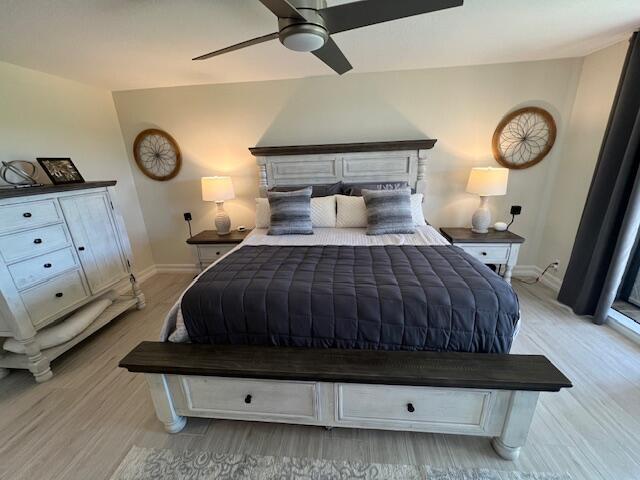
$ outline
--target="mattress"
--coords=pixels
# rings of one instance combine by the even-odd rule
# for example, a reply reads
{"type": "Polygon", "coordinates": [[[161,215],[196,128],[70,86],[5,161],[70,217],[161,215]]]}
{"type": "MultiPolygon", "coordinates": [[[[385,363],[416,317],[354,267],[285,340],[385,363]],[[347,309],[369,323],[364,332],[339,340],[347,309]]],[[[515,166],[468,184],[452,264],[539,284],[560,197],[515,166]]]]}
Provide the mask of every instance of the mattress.
{"type": "Polygon", "coordinates": [[[431,226],[417,228],[417,234],[366,236],[363,229],[315,229],[313,236],[269,236],[263,231],[254,231],[243,244],[203,272],[185,292],[170,314],[163,330],[163,339],[172,331],[171,340],[219,344],[259,344],[310,347],[483,352],[503,353],[509,351],[519,321],[518,300],[511,287],[485,266],[458,248],[449,245],[431,226]]]}

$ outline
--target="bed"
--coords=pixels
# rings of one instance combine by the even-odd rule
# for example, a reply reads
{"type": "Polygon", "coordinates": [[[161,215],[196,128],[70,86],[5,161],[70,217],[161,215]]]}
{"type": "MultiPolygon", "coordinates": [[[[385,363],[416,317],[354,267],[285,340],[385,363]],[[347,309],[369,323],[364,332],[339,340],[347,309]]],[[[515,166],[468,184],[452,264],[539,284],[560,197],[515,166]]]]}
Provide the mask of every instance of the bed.
{"type": "MultiPolygon", "coordinates": [[[[543,357],[534,360],[507,355],[520,323],[517,297],[510,286],[487,267],[448,242],[426,222],[412,234],[367,236],[362,228],[314,228],[313,235],[271,236],[258,227],[245,241],[199,275],[172,308],[161,331],[162,344],[141,346],[120,364],[131,371],[146,373],[157,414],[169,432],[181,431],[188,416],[349,427],[466,434],[494,437],[493,446],[503,458],[515,458],[525,440],[540,391],[556,391],[571,384],[543,357]],[[382,378],[369,371],[372,364],[385,373],[382,378]],[[342,357],[352,370],[339,365],[342,357]],[[550,374],[552,382],[538,381],[550,374]]],[[[258,162],[261,196],[272,187],[339,182],[405,181],[419,193],[426,192],[426,152],[436,141],[416,141],[251,149],[258,162]]]]}
{"type": "Polygon", "coordinates": [[[211,266],[190,285],[173,308],[163,330],[162,339],[181,342],[288,346],[292,347],[446,351],[492,353],[508,353],[519,324],[518,301],[510,286],[484,265],[457,247],[453,247],[430,225],[416,227],[416,234],[366,235],[364,228],[316,228],[313,235],[270,236],[265,229],[256,229],[234,250],[211,266]]]}

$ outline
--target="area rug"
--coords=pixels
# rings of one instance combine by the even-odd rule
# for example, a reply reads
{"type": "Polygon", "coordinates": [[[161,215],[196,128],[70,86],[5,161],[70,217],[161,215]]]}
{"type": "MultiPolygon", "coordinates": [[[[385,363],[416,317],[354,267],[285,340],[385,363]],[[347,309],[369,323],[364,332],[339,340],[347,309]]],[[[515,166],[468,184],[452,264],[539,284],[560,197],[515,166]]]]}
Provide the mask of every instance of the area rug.
{"type": "Polygon", "coordinates": [[[180,480],[335,480],[477,480],[571,480],[568,475],[536,473],[507,472],[483,469],[436,468],[425,465],[401,465],[332,461],[307,458],[295,458],[249,455],[219,454],[210,452],[178,451],[133,447],[113,475],[110,480],[149,480],[153,479],[180,480]]]}

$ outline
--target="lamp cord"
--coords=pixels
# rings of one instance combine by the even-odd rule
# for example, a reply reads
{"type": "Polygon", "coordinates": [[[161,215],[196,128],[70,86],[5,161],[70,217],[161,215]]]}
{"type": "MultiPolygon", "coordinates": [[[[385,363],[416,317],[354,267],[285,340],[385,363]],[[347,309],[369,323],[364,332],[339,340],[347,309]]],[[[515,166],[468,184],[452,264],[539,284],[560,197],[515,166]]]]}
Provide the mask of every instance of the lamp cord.
{"type": "Polygon", "coordinates": [[[508,225],[507,226],[506,230],[509,230],[510,226],[514,223],[516,214],[512,214],[512,218],[508,225]]]}
{"type": "Polygon", "coordinates": [[[189,237],[190,239],[193,235],[192,234],[191,221],[187,220],[189,235],[189,237]]]}

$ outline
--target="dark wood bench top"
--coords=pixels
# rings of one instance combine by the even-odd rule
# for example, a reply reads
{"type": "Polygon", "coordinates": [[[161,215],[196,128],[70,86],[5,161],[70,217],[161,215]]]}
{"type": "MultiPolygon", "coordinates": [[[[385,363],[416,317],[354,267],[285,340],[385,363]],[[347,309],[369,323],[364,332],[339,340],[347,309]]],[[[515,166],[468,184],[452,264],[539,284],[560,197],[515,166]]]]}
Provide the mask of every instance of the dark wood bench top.
{"type": "Polygon", "coordinates": [[[461,353],[319,349],[255,346],[176,344],[166,342],[142,342],[120,362],[120,366],[132,372],[289,380],[339,382],[375,384],[538,391],[558,391],[573,385],[546,357],[539,355],[528,355],[461,353]]]}

